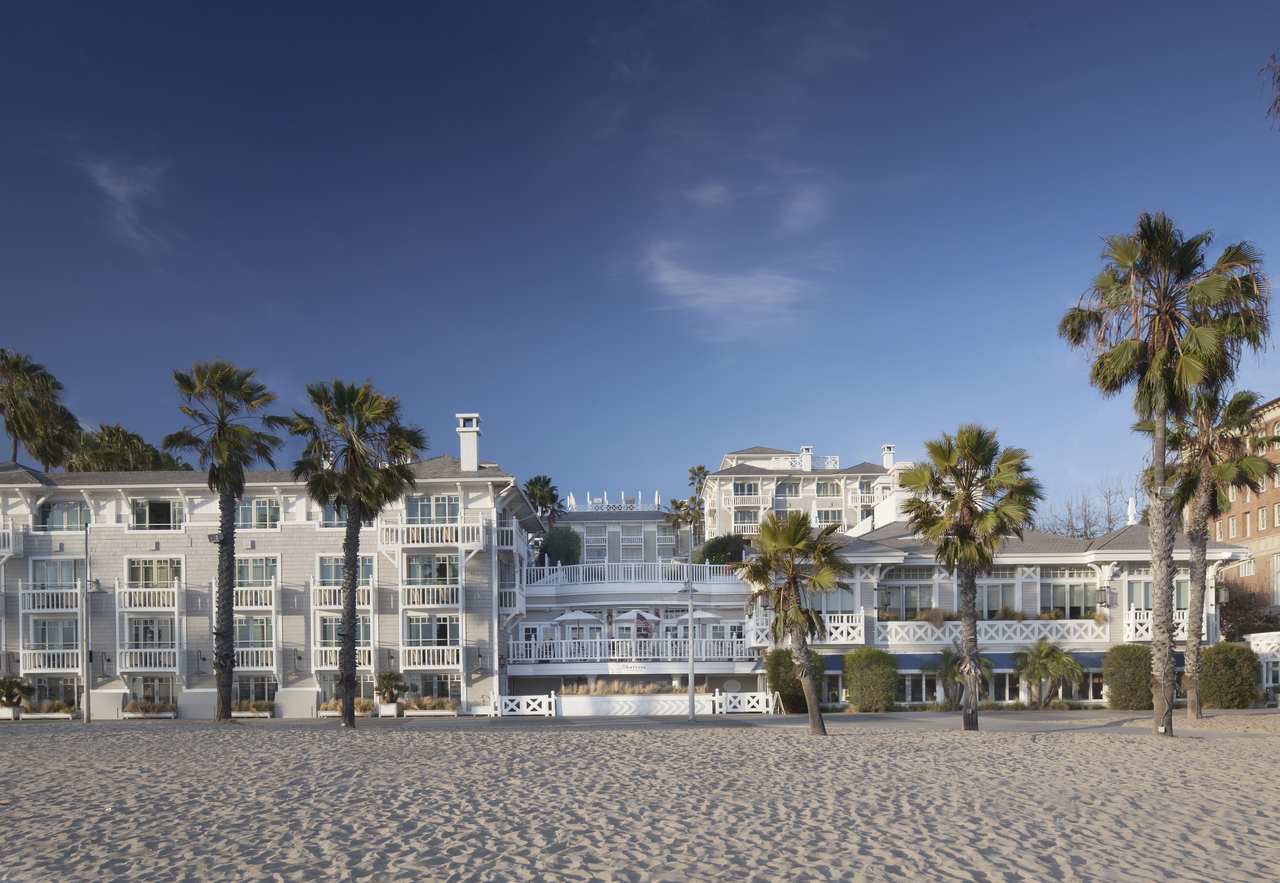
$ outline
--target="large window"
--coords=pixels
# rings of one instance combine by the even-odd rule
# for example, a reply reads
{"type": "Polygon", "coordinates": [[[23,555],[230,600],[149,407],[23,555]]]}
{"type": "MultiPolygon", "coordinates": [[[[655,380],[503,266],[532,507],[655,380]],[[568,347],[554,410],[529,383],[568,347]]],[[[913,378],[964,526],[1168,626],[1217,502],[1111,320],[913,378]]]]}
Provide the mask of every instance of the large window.
{"type": "Polygon", "coordinates": [[[659,560],[669,560],[675,556],[676,540],[676,529],[674,525],[664,523],[657,526],[657,556],[659,560]]]}
{"type": "MultiPolygon", "coordinates": [[[[327,587],[341,586],[343,582],[343,558],[338,556],[324,556],[319,559],[319,571],[318,584],[327,587]]],[[[364,587],[372,586],[374,562],[373,556],[362,555],[359,560],[360,568],[358,579],[358,585],[364,587]]]]}
{"type": "Polygon", "coordinates": [[[759,495],[759,486],[758,482],[752,481],[733,481],[733,496],[755,496],[759,495]]]}
{"type": "Polygon", "coordinates": [[[277,684],[274,677],[270,675],[247,675],[236,674],[234,680],[233,693],[234,701],[240,702],[259,701],[275,701],[277,684]]]}
{"type": "Polygon", "coordinates": [[[831,524],[841,524],[843,519],[843,511],[839,509],[819,509],[816,513],[816,524],[820,527],[824,527],[831,524]]]}
{"type": "Polygon", "coordinates": [[[758,510],[752,509],[735,509],[733,521],[735,525],[756,525],[759,521],[759,514],[758,510]]]}
{"type": "MultiPolygon", "coordinates": [[[[331,501],[322,507],[320,527],[325,528],[345,528],[347,520],[343,505],[331,501]]],[[[362,522],[362,527],[373,527],[373,522],[370,518],[362,522]]]]}
{"type": "Polygon", "coordinates": [[[446,494],[442,495],[410,497],[406,502],[406,519],[408,524],[452,524],[458,521],[460,514],[460,496],[455,494],[446,494]]]}
{"type": "Polygon", "coordinates": [[[272,646],[273,628],[273,616],[253,616],[237,615],[235,619],[235,647],[240,648],[259,648],[272,646]]]}
{"type": "Polygon", "coordinates": [[[76,619],[68,617],[62,618],[32,619],[31,630],[32,649],[49,650],[74,649],[78,646],[76,626],[76,619]]]}
{"type": "Polygon", "coordinates": [[[154,559],[131,559],[127,562],[128,588],[168,588],[182,581],[182,560],[177,558],[168,559],[156,558],[154,559]]]}
{"type": "Polygon", "coordinates": [[[607,528],[602,523],[593,525],[585,525],[584,559],[585,563],[599,563],[608,561],[607,528]]]}
{"type": "Polygon", "coordinates": [[[131,507],[133,528],[140,530],[175,530],[182,529],[186,520],[184,503],[178,500],[134,500],[131,507]]]}
{"type": "Polygon", "coordinates": [[[174,704],[174,682],[172,676],[161,676],[139,675],[130,678],[130,697],[144,702],[174,704]]]}
{"type": "MultiPolygon", "coordinates": [[[[1152,610],[1152,582],[1150,576],[1150,568],[1134,568],[1131,572],[1131,577],[1126,581],[1125,596],[1125,607],[1143,610],[1152,610]]],[[[1190,583],[1186,575],[1177,574],[1173,583],[1173,600],[1175,609],[1186,609],[1189,603],[1190,583]]]]}
{"type": "Polygon", "coordinates": [[[46,502],[39,506],[35,530],[40,531],[81,531],[91,520],[91,511],[86,503],[77,501],[46,502]]]}
{"type": "Polygon", "coordinates": [[[239,501],[237,506],[236,515],[236,525],[238,529],[273,529],[278,527],[281,519],[280,501],[275,498],[258,498],[239,501]]]}
{"type": "Polygon", "coordinates": [[[1097,701],[1103,699],[1103,672],[1099,671],[1085,671],[1079,682],[1064,681],[1061,687],[1061,698],[1070,701],[1097,701]]]}
{"type": "Polygon", "coordinates": [[[983,684],[988,698],[994,702],[1017,702],[1020,698],[1020,680],[1018,674],[1011,672],[993,672],[990,681],[983,684]]]}
{"type": "Polygon", "coordinates": [[[409,646],[460,646],[460,617],[456,615],[407,615],[406,620],[406,639],[409,646]]]}
{"type": "Polygon", "coordinates": [[[1061,619],[1081,619],[1092,618],[1096,612],[1096,582],[1093,570],[1086,568],[1060,567],[1047,567],[1041,569],[1040,602],[1040,612],[1061,619]]]}
{"type": "Polygon", "coordinates": [[[816,496],[823,498],[840,497],[840,489],[838,481],[826,480],[821,480],[816,483],[816,496]]]}
{"type": "MultiPolygon", "coordinates": [[[[320,616],[319,646],[328,647],[339,647],[341,642],[340,636],[342,621],[340,616],[332,615],[320,616]]],[[[369,614],[358,614],[356,641],[358,647],[367,647],[371,639],[371,618],[369,614]]]]}
{"type": "Polygon", "coordinates": [[[424,698],[447,699],[459,700],[461,695],[461,676],[457,673],[410,672],[406,674],[405,679],[408,686],[408,694],[424,698]]]}
{"type": "Polygon", "coordinates": [[[778,482],[776,486],[776,496],[781,497],[795,497],[800,495],[800,481],[786,481],[778,482]]]}
{"type": "Polygon", "coordinates": [[[937,701],[937,675],[928,673],[902,674],[898,676],[897,689],[895,698],[898,703],[911,704],[931,703],[937,701]]]}
{"type": "Polygon", "coordinates": [[[274,556],[236,558],[236,586],[244,588],[251,587],[265,587],[273,585],[278,573],[278,562],[274,556]]]}
{"type": "Polygon", "coordinates": [[[978,618],[990,620],[1010,617],[1018,610],[1017,595],[1017,583],[979,583],[977,590],[978,618]]]}
{"type": "Polygon", "coordinates": [[[623,524],[621,528],[621,562],[642,562],[644,558],[643,524],[623,524]]]}
{"type": "Polygon", "coordinates": [[[84,576],[84,564],[83,559],[41,559],[33,561],[32,569],[32,583],[37,588],[72,587],[84,576]]]}
{"type": "Polygon", "coordinates": [[[443,554],[411,554],[406,557],[406,582],[411,585],[459,585],[459,555],[446,553],[443,554]]]}
{"type": "Polygon", "coordinates": [[[176,642],[173,617],[129,617],[127,631],[129,649],[166,648],[173,648],[176,642]]]}

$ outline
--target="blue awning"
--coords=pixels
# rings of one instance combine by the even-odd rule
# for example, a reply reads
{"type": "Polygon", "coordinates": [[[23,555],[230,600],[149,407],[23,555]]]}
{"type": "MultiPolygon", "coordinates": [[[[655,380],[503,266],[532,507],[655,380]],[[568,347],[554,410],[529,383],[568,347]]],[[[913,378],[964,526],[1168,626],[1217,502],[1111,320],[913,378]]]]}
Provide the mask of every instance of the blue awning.
{"type": "MultiPolygon", "coordinates": [[[[894,653],[890,651],[900,671],[924,671],[937,668],[940,661],[940,653],[894,653]]],[[[993,671],[1012,671],[1015,666],[1015,652],[983,652],[979,654],[989,663],[993,671]]],[[[1085,670],[1102,670],[1104,652],[1088,651],[1071,651],[1071,654],[1085,670]]],[[[836,674],[843,672],[843,654],[825,653],[823,659],[825,673],[836,674]]],[[[1175,650],[1174,655],[1175,668],[1180,669],[1184,668],[1184,652],[1175,650]]]]}

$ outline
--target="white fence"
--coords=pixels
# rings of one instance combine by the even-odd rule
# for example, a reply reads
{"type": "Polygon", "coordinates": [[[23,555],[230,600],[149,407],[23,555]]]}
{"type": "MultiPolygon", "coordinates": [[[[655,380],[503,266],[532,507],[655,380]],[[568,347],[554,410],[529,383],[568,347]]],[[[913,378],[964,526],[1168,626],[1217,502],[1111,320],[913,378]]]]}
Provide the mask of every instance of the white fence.
{"type": "Polygon", "coordinates": [[[461,666],[461,646],[418,646],[402,645],[402,667],[407,669],[428,668],[452,668],[461,666]]]}
{"type": "Polygon", "coordinates": [[[24,584],[20,582],[19,586],[21,602],[21,611],[26,612],[77,612],[79,608],[80,583],[54,585],[24,584]]]}
{"type": "MultiPolygon", "coordinates": [[[[313,604],[319,608],[341,608],[343,604],[342,596],[343,590],[342,586],[322,585],[314,585],[313,590],[313,604]]],[[[367,586],[358,586],[356,590],[356,599],[357,607],[370,607],[370,595],[371,589],[367,586]]]]}
{"type": "Polygon", "coordinates": [[[275,647],[236,647],[235,652],[235,669],[250,669],[275,671],[275,647]]]}
{"type": "MultiPolygon", "coordinates": [[[[554,691],[545,695],[499,697],[498,716],[584,717],[589,716],[681,716],[689,714],[687,693],[631,695],[557,695],[554,691]]],[[[705,715],[742,714],[777,714],[776,695],[764,692],[722,693],[717,689],[713,694],[695,693],[695,714],[705,715]]]]}
{"type": "Polygon", "coordinates": [[[559,566],[529,567],[525,570],[527,586],[562,586],[607,583],[683,583],[691,576],[694,583],[734,583],[739,581],[730,565],[695,564],[691,565],[675,562],[636,562],[632,563],[595,563],[559,566]]]}
{"type": "Polygon", "coordinates": [[[498,711],[498,716],[533,716],[554,717],[556,713],[556,695],[554,691],[547,695],[519,696],[504,696],[499,698],[498,711]]]}
{"type": "Polygon", "coordinates": [[[748,713],[777,714],[776,699],[777,693],[756,692],[721,693],[717,690],[713,695],[713,701],[714,713],[719,714],[748,713]]]}
{"type": "Polygon", "coordinates": [[[23,674],[27,674],[47,672],[78,672],[80,668],[80,652],[76,649],[23,649],[21,653],[21,668],[23,674]]]}
{"type": "Polygon", "coordinates": [[[176,647],[169,648],[124,648],[119,651],[118,670],[122,672],[133,671],[176,671],[178,663],[178,651],[176,647]]]}
{"type": "MultiPolygon", "coordinates": [[[[313,669],[337,669],[339,664],[340,648],[335,646],[318,646],[313,649],[313,669]]],[[[357,646],[356,651],[356,660],[357,668],[372,668],[372,651],[368,646],[362,647],[357,646]]]]}
{"type": "Polygon", "coordinates": [[[403,607],[432,607],[437,606],[458,607],[460,597],[460,586],[456,584],[425,584],[421,585],[402,585],[401,590],[403,607]]]}
{"type": "MultiPolygon", "coordinates": [[[[1046,620],[1030,619],[1021,621],[1013,620],[980,620],[977,624],[977,636],[980,644],[1004,643],[1030,643],[1042,637],[1054,641],[1106,643],[1109,639],[1107,625],[1093,620],[1046,620]]],[[[949,644],[961,638],[961,622],[948,620],[940,628],[926,621],[877,621],[875,628],[875,644],[949,644]]]]}
{"type": "MultiPolygon", "coordinates": [[[[1152,610],[1131,608],[1126,611],[1125,624],[1125,642],[1148,642],[1152,640],[1152,610]]],[[[1175,609],[1173,613],[1174,632],[1173,641],[1185,641],[1187,632],[1187,609],[1175,609]]]]}
{"type": "MultiPolygon", "coordinates": [[[[611,639],[602,638],[540,641],[509,641],[508,662],[511,662],[677,661],[687,659],[689,654],[689,641],[685,639],[666,638],[654,639],[611,639]]],[[[717,660],[726,661],[751,659],[754,655],[742,639],[695,639],[693,648],[695,660],[717,660]]]]}

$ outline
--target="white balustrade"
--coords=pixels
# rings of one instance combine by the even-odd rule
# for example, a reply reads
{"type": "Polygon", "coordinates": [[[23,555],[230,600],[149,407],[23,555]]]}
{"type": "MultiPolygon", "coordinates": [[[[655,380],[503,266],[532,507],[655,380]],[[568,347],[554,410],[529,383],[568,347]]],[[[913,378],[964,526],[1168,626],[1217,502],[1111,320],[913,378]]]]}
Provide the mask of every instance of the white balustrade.
{"type": "Polygon", "coordinates": [[[80,668],[80,654],[78,649],[54,648],[56,649],[25,649],[21,651],[21,666],[23,675],[47,672],[77,672],[80,668]]]}
{"type": "Polygon", "coordinates": [[[729,508],[733,507],[756,508],[761,508],[771,504],[771,497],[759,494],[751,495],[742,495],[724,494],[721,499],[724,507],[729,508]]]}
{"type": "MultiPolygon", "coordinates": [[[[336,646],[318,646],[313,649],[313,669],[338,669],[340,648],[336,646]]],[[[372,668],[372,650],[368,647],[356,646],[356,662],[357,668],[372,668]]]]}
{"type": "Polygon", "coordinates": [[[826,633],[823,643],[838,644],[865,644],[865,627],[863,613],[830,613],[822,615],[826,633]]]}
{"type": "Polygon", "coordinates": [[[401,667],[406,669],[423,668],[455,668],[461,666],[461,646],[423,646],[401,645],[401,667]]]}
{"type": "MultiPolygon", "coordinates": [[[[1125,622],[1125,642],[1148,642],[1152,640],[1152,610],[1131,608],[1126,611],[1125,622]]],[[[1185,641],[1187,632],[1187,609],[1174,609],[1173,614],[1174,631],[1173,640],[1178,641],[1185,641]]]]}
{"type": "Polygon", "coordinates": [[[460,597],[460,587],[456,584],[442,584],[438,585],[401,585],[402,605],[408,607],[428,607],[441,606],[458,607],[460,597]]]}
{"type": "MultiPolygon", "coordinates": [[[[343,605],[343,588],[339,585],[314,585],[313,590],[313,605],[319,608],[336,608],[340,609],[343,605]]],[[[357,607],[370,607],[370,586],[356,586],[356,601],[357,607]]]]}
{"type": "Polygon", "coordinates": [[[153,671],[176,670],[178,653],[176,647],[156,647],[136,648],[123,648],[119,651],[118,668],[121,672],[132,671],[153,671]]]}
{"type": "Polygon", "coordinates": [[[774,695],[767,692],[747,692],[721,693],[717,690],[713,695],[713,708],[715,714],[754,713],[763,714],[776,714],[774,695]]]}
{"type": "Polygon", "coordinates": [[[692,578],[694,583],[740,583],[731,565],[687,564],[672,562],[634,562],[630,563],[594,563],[558,566],[530,567],[525,570],[527,586],[557,586],[611,583],[685,583],[692,567],[692,578]]]}
{"type": "Polygon", "coordinates": [[[79,608],[79,600],[80,590],[78,585],[70,584],[19,584],[22,612],[77,612],[79,608]]]}
{"type": "Polygon", "coordinates": [[[479,547],[484,541],[485,521],[479,516],[467,516],[451,522],[403,523],[384,521],[379,528],[379,538],[381,545],[394,547],[413,546],[460,546],[479,547]]]}
{"type": "MultiPolygon", "coordinates": [[[[513,663],[526,662],[599,662],[622,661],[676,661],[688,659],[689,639],[670,638],[628,639],[591,638],[542,641],[509,641],[509,661],[513,663]]],[[[753,654],[743,639],[694,639],[693,646],[695,659],[728,661],[753,658],[753,654]]]]}
{"type": "Polygon", "coordinates": [[[732,526],[732,532],[740,535],[751,536],[759,534],[760,526],[758,523],[735,523],[732,526]]]}
{"type": "Polygon", "coordinates": [[[535,716],[554,717],[556,713],[556,696],[554,692],[547,695],[519,696],[500,696],[497,708],[499,716],[535,716]]]}
{"type": "Polygon", "coordinates": [[[524,593],[522,588],[509,584],[503,584],[499,589],[499,607],[501,611],[506,612],[522,611],[524,607],[524,593]]]}
{"type": "Polygon", "coordinates": [[[177,605],[178,587],[176,583],[171,587],[129,587],[117,588],[116,597],[118,609],[124,611],[174,610],[177,605]]]}
{"type": "Polygon", "coordinates": [[[1265,657],[1269,659],[1280,656],[1280,632],[1267,632],[1246,635],[1244,639],[1259,657],[1265,657]]]}
{"type": "MultiPolygon", "coordinates": [[[[1000,644],[1027,644],[1042,638],[1055,642],[1075,642],[1106,643],[1109,639],[1107,626],[1090,619],[1058,620],[1027,619],[1023,620],[978,620],[977,625],[977,638],[979,645],[1000,644]]],[[[876,621],[875,642],[879,644],[936,644],[947,645],[961,639],[962,623],[953,620],[944,622],[941,628],[925,621],[876,621]]]]}
{"type": "Polygon", "coordinates": [[[261,608],[272,608],[274,591],[272,584],[262,585],[238,586],[234,589],[234,609],[261,608]]]}
{"type": "Polygon", "coordinates": [[[236,647],[235,652],[235,669],[275,670],[275,649],[271,647],[236,647]]]}

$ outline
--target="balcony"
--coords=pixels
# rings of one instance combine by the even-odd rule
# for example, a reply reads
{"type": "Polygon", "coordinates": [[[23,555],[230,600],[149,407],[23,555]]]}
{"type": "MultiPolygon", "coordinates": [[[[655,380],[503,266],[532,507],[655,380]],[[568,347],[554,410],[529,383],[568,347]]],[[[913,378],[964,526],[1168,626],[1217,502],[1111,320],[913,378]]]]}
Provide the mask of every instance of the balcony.
{"type": "Polygon", "coordinates": [[[234,588],[234,599],[233,604],[235,610],[246,610],[253,609],[270,610],[274,609],[275,586],[273,582],[260,583],[240,584],[234,588]]]}
{"type": "Polygon", "coordinates": [[[441,607],[458,607],[460,600],[460,586],[456,584],[422,584],[418,585],[401,585],[401,605],[406,608],[441,607]]]}
{"type": "Polygon", "coordinates": [[[6,519],[0,526],[0,558],[8,556],[21,556],[23,535],[21,530],[6,519]]]}
{"type": "Polygon", "coordinates": [[[79,611],[80,583],[68,584],[25,584],[20,582],[19,586],[21,603],[20,609],[24,613],[75,613],[79,611]]]}
{"type": "MultiPolygon", "coordinates": [[[[509,663],[620,662],[682,661],[688,659],[689,639],[664,638],[646,639],[602,639],[575,639],[540,641],[509,641],[508,658],[509,663]]],[[[742,639],[694,639],[693,646],[695,660],[710,661],[734,661],[754,658],[754,653],[742,639]]]]}
{"type": "Polygon", "coordinates": [[[116,593],[117,609],[122,612],[172,612],[176,610],[180,586],[176,583],[171,587],[162,587],[150,586],[138,587],[126,586],[122,588],[117,585],[116,593]]]}
{"type": "Polygon", "coordinates": [[[520,550],[527,549],[529,544],[529,536],[514,518],[498,523],[496,530],[496,539],[498,548],[504,550],[520,550]]]}
{"type": "Polygon", "coordinates": [[[760,530],[760,523],[741,523],[735,522],[732,526],[732,532],[736,534],[748,536],[758,535],[760,530]]]}
{"type": "Polygon", "coordinates": [[[274,672],[276,667],[276,652],[274,646],[246,647],[237,646],[235,650],[235,670],[253,670],[274,672]]]}
{"type": "Polygon", "coordinates": [[[401,669],[426,669],[461,668],[461,646],[442,646],[438,645],[424,646],[402,645],[401,650],[401,669]]]}
{"type": "MultiPolygon", "coordinates": [[[[321,609],[341,609],[343,605],[343,589],[342,585],[322,584],[314,584],[313,589],[312,605],[321,609]]],[[[369,608],[371,604],[371,588],[367,585],[356,587],[356,602],[357,608],[369,608]]]]}
{"type": "Polygon", "coordinates": [[[178,671],[178,650],[176,646],[169,646],[138,646],[121,648],[118,652],[118,669],[120,673],[135,672],[178,671]]]}
{"type": "Polygon", "coordinates": [[[49,673],[75,673],[80,671],[80,651],[75,648],[57,647],[23,649],[21,653],[21,671],[22,675],[49,673]]]}
{"type": "MultiPolygon", "coordinates": [[[[313,648],[313,670],[336,670],[339,666],[339,660],[340,648],[336,646],[318,646],[313,648]]],[[[372,650],[368,645],[356,647],[356,661],[357,669],[372,669],[372,650]]]]}
{"type": "Polygon", "coordinates": [[[526,599],[524,587],[518,585],[513,581],[502,581],[499,587],[499,608],[501,613],[506,614],[526,612],[526,599]]]}
{"type": "Polygon", "coordinates": [[[770,496],[760,494],[748,495],[723,494],[721,498],[722,507],[729,508],[738,507],[759,509],[770,505],[772,501],[770,496]]]}
{"type": "MultiPolygon", "coordinates": [[[[1131,608],[1126,611],[1124,637],[1125,642],[1150,642],[1152,638],[1152,610],[1131,608]]],[[[1173,614],[1174,634],[1173,641],[1185,641],[1187,634],[1187,609],[1174,609],[1173,614]]]]}
{"type": "Polygon", "coordinates": [[[439,546],[479,548],[483,544],[485,524],[481,516],[466,516],[457,520],[448,522],[410,523],[398,523],[392,520],[384,520],[379,529],[379,544],[384,547],[398,548],[439,546]]]}
{"type": "MultiPolygon", "coordinates": [[[[1043,637],[1054,642],[1079,643],[1105,643],[1109,641],[1108,626],[1091,619],[1072,619],[1050,620],[1028,619],[1023,621],[1011,620],[980,620],[977,624],[977,638],[980,646],[995,644],[1029,644],[1043,637]]],[[[960,621],[946,621],[940,629],[929,622],[912,620],[908,621],[875,621],[875,643],[879,645],[907,644],[912,645],[928,644],[949,645],[961,638],[961,625],[960,621]]]]}
{"type": "Polygon", "coordinates": [[[608,583],[669,583],[682,584],[689,578],[691,566],[694,583],[739,583],[731,565],[690,565],[673,562],[636,562],[632,563],[599,563],[525,568],[525,583],[527,587],[566,586],[608,583]]]}

